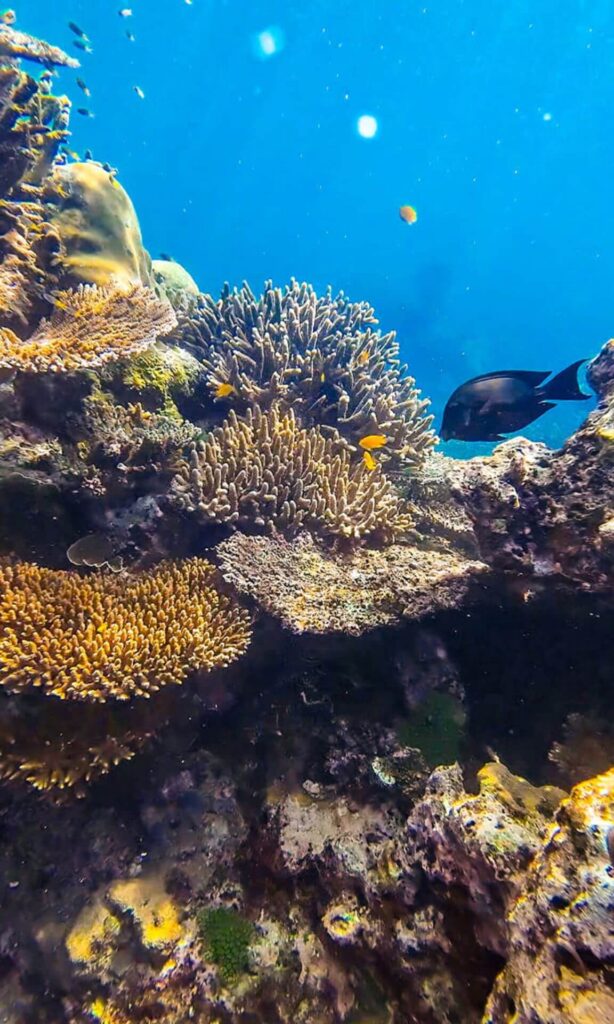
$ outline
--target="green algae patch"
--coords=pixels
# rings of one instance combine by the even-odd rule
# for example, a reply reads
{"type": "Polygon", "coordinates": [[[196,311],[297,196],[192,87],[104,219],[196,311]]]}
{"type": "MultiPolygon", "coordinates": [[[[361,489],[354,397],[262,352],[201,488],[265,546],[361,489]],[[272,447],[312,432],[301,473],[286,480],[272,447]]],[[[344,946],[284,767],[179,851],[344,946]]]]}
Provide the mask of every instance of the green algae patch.
{"type": "Polygon", "coordinates": [[[420,750],[428,766],[432,768],[442,765],[453,764],[459,759],[466,721],[466,713],[462,703],[459,699],[447,693],[433,692],[412,712],[411,717],[404,721],[398,729],[398,738],[403,745],[420,750]]]}
{"type": "Polygon", "coordinates": [[[250,944],[254,936],[254,925],[235,910],[224,908],[201,910],[197,915],[196,920],[204,955],[217,966],[224,981],[228,983],[237,979],[248,967],[248,957],[250,944]]]}

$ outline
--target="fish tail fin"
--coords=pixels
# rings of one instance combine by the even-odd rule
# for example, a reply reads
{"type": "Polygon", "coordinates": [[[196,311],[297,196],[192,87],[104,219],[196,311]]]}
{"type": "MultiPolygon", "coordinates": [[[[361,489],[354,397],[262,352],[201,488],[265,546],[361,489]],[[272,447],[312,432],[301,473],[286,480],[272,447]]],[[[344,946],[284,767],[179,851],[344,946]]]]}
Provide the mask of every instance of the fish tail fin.
{"type": "Polygon", "coordinates": [[[577,378],[578,369],[586,360],[582,359],[575,362],[559,373],[539,389],[540,396],[548,400],[581,400],[590,399],[591,395],[583,393],[580,389],[577,378]]]}

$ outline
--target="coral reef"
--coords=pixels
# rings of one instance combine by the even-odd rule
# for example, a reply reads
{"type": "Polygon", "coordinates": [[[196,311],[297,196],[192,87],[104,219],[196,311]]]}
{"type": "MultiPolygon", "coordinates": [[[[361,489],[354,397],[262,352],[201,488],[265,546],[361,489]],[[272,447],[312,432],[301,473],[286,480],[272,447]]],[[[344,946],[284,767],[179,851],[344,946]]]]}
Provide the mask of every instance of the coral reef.
{"type": "Polygon", "coordinates": [[[179,344],[189,345],[203,360],[212,397],[223,387],[232,387],[233,400],[241,406],[254,402],[266,409],[276,400],[290,406],[303,426],[318,425],[333,428],[356,447],[364,436],[383,435],[386,441],[380,453],[381,461],[396,465],[420,465],[436,439],[430,429],[432,417],[424,415],[428,403],[420,399],[413,380],[399,362],[399,351],[394,334],[383,335],[371,327],[377,322],[368,303],[350,303],[342,293],[335,297],[329,292],[319,298],[309,285],[293,282],[284,289],[274,288],[269,281],[258,300],[247,285],[232,291],[226,288],[217,302],[207,295],[181,318],[174,336],[179,344]]]}
{"type": "Polygon", "coordinates": [[[399,544],[342,555],[327,551],[304,534],[289,542],[281,538],[253,537],[237,534],[217,547],[223,576],[241,592],[248,594],[293,632],[327,633],[337,631],[357,635],[383,625],[393,624],[404,618],[418,619],[440,609],[458,606],[486,569],[484,564],[448,550],[439,551],[399,544]]]}
{"type": "Polygon", "coordinates": [[[181,683],[190,671],[228,665],[246,649],[250,638],[250,623],[247,614],[215,588],[213,567],[204,560],[195,559],[177,564],[162,564],[142,576],[116,575],[81,576],[73,572],[57,572],[28,563],[0,566],[1,609],[0,636],[0,685],[10,693],[33,689],[65,699],[103,702],[111,698],[125,700],[135,696],[147,696],[168,685],[181,683]]]}
{"type": "Polygon", "coordinates": [[[338,434],[325,438],[318,428],[301,429],[293,410],[283,412],[275,405],[266,413],[257,405],[240,418],[231,410],[226,422],[196,446],[173,482],[174,496],[181,507],[207,521],[282,530],[311,529],[337,537],[358,540],[369,535],[390,536],[407,525],[401,513],[399,498],[380,470],[370,471],[361,463],[352,465],[351,457],[338,434]]]}
{"type": "Polygon", "coordinates": [[[75,291],[58,292],[55,298],[55,310],[50,320],[43,320],[33,335],[26,341],[22,341],[9,329],[0,330],[0,368],[27,373],[73,372],[101,365],[105,362],[142,351],[153,344],[158,336],[168,333],[175,323],[175,317],[170,304],[157,298],[153,291],[138,285],[125,292],[116,288],[99,288],[94,285],[82,285],[75,291]]]}

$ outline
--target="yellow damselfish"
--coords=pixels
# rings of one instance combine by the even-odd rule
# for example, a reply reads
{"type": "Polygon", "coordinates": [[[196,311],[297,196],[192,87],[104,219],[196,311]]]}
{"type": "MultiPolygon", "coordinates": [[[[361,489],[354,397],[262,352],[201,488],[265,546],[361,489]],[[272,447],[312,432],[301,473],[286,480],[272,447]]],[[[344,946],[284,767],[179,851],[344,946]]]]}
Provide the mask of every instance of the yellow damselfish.
{"type": "Polygon", "coordinates": [[[229,382],[225,382],[218,385],[215,391],[215,398],[224,398],[228,397],[235,392],[235,388],[229,382]]]}
{"type": "Polygon", "coordinates": [[[387,436],[380,434],[372,434],[364,437],[358,442],[360,446],[367,451],[375,450],[384,446],[387,442],[387,436]]]}
{"type": "Polygon", "coordinates": [[[373,471],[377,466],[377,462],[373,455],[368,451],[364,451],[363,456],[363,460],[364,464],[368,470],[373,471]]]}

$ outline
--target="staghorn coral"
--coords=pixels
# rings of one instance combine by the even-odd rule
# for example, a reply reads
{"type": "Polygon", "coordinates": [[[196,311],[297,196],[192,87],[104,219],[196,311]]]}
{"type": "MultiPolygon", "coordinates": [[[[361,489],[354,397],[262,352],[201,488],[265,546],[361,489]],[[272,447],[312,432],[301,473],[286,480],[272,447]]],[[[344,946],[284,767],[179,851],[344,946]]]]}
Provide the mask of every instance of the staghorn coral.
{"type": "Polygon", "coordinates": [[[138,284],[125,291],[114,288],[100,288],[93,286],[80,286],[77,290],[58,293],[55,300],[56,308],[50,320],[44,320],[27,342],[23,342],[9,329],[0,329],[0,368],[28,373],[71,372],[87,369],[144,349],[153,344],[158,336],[171,329],[175,321],[175,316],[168,302],[158,299],[154,292],[138,284]]]}
{"type": "Polygon", "coordinates": [[[296,633],[326,633],[338,631],[356,636],[380,626],[393,624],[404,618],[418,619],[439,609],[458,606],[465,598],[472,584],[486,570],[487,566],[452,551],[432,551],[404,544],[394,544],[382,550],[368,549],[342,555],[325,550],[304,534],[289,542],[280,537],[253,537],[237,534],[217,547],[223,576],[241,592],[248,594],[287,628],[296,633]]]}
{"type": "Polygon", "coordinates": [[[26,563],[0,566],[0,685],[10,692],[37,690],[63,698],[95,702],[149,695],[170,684],[179,684],[191,671],[228,665],[245,651],[251,637],[249,616],[215,587],[215,569],[204,560],[194,559],[179,564],[165,563],[142,575],[98,575],[83,577],[76,573],[50,570],[26,563]]]}
{"type": "Polygon", "coordinates": [[[379,468],[371,473],[362,463],[352,464],[351,455],[337,433],[326,439],[317,428],[302,429],[292,409],[284,413],[275,405],[266,413],[257,405],[240,418],[231,410],[228,419],[205,440],[196,445],[173,482],[175,500],[179,507],[196,514],[204,521],[244,526],[297,530],[303,527],[337,537],[355,540],[374,535],[389,536],[408,525],[401,512],[398,496],[379,468]]]}
{"type": "Polygon", "coordinates": [[[47,187],[49,202],[47,211],[48,221],[61,242],[55,268],[60,288],[71,288],[83,283],[104,287],[112,285],[126,289],[139,284],[152,287],[154,283],[150,258],[144,249],[137,215],[130,198],[113,173],[97,162],[87,161],[56,166],[47,187]]]}
{"type": "Polygon", "coordinates": [[[330,291],[319,298],[310,286],[293,281],[284,289],[274,288],[269,281],[261,298],[257,299],[245,283],[239,291],[226,288],[217,302],[205,294],[195,308],[182,315],[174,339],[199,354],[205,366],[212,397],[222,384],[234,388],[232,399],[238,408],[252,402],[267,408],[273,401],[283,401],[293,409],[302,424],[334,428],[349,442],[356,446],[363,436],[383,433],[388,441],[380,453],[381,460],[396,465],[419,465],[434,443],[430,417],[424,414],[428,401],[421,400],[414,381],[399,362],[399,349],[393,333],[383,335],[370,326],[377,323],[368,303],[352,303],[341,293],[334,298],[330,291]]]}
{"type": "Polygon", "coordinates": [[[39,792],[61,794],[68,791],[80,797],[84,796],[88,784],[106,774],[120,763],[131,759],[149,743],[164,724],[169,707],[166,700],[139,702],[128,707],[120,706],[88,707],[76,702],[41,699],[36,710],[29,706],[21,715],[9,714],[0,723],[0,779],[12,782],[24,782],[39,792]]]}

